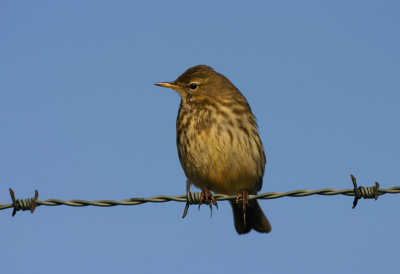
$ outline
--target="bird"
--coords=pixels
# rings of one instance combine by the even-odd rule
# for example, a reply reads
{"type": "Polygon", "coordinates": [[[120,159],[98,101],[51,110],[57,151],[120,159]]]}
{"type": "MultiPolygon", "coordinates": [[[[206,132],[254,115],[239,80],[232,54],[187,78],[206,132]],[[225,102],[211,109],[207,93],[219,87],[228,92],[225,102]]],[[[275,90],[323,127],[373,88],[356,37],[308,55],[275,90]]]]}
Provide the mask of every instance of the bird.
{"type": "Polygon", "coordinates": [[[207,65],[197,65],[188,69],[174,81],[154,83],[158,86],[174,89],[180,95],[181,100],[176,122],[176,140],[179,159],[188,181],[196,187],[202,190],[200,199],[211,207],[211,203],[217,204],[211,191],[217,194],[236,195],[236,200],[230,200],[233,212],[235,228],[238,234],[244,234],[254,230],[263,233],[271,232],[271,226],[256,199],[248,199],[249,194],[255,194],[261,190],[265,168],[266,158],[263,145],[258,133],[258,127],[255,116],[252,112],[249,104],[241,92],[232,84],[230,80],[207,65]]]}

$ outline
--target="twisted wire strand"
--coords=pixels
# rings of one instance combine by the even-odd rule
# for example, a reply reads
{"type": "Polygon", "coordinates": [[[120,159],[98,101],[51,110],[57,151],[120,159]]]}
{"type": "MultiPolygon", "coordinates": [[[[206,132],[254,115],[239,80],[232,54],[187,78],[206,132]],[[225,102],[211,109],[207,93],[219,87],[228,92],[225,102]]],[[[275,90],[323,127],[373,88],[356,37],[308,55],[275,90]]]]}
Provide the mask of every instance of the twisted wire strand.
{"type": "MultiPolygon", "coordinates": [[[[188,201],[187,195],[169,196],[162,195],[149,198],[131,198],[119,201],[109,200],[97,200],[93,201],[77,200],[69,200],[49,199],[42,201],[35,201],[37,206],[43,205],[44,206],[56,206],[63,205],[77,207],[92,206],[109,207],[121,205],[137,205],[145,203],[158,203],[174,201],[177,202],[190,202],[192,204],[197,204],[196,197],[201,197],[196,193],[191,193],[191,196],[188,201]]],[[[316,195],[330,196],[335,195],[356,196],[359,194],[355,194],[355,189],[350,189],[338,190],[328,188],[330,189],[308,190],[298,190],[286,192],[271,192],[254,195],[249,195],[249,200],[254,199],[275,199],[285,197],[302,197],[316,195]]],[[[400,193],[400,185],[386,189],[378,189],[377,194],[378,196],[386,194],[395,194],[400,193]]],[[[232,196],[219,194],[214,194],[214,198],[218,201],[222,201],[236,199],[236,196],[232,196]]],[[[14,204],[0,204],[0,210],[11,208],[14,208],[14,204]]],[[[369,191],[362,190],[364,191],[366,196],[361,198],[373,198],[368,196],[369,191]]],[[[360,187],[357,189],[368,189],[364,187],[360,187]]],[[[26,201],[31,199],[22,199],[26,201]]],[[[21,201],[20,199],[15,201],[21,201]]]]}

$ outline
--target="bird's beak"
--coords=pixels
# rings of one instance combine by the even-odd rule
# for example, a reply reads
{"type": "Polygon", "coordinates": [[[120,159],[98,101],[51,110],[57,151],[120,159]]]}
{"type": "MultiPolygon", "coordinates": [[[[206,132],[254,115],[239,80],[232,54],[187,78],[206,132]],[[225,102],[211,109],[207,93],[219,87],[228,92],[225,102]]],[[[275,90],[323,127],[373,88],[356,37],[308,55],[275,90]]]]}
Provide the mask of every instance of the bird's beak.
{"type": "Polygon", "coordinates": [[[180,87],[175,84],[173,83],[175,82],[158,82],[160,83],[155,83],[155,85],[168,88],[172,88],[172,89],[176,90],[180,87]]]}

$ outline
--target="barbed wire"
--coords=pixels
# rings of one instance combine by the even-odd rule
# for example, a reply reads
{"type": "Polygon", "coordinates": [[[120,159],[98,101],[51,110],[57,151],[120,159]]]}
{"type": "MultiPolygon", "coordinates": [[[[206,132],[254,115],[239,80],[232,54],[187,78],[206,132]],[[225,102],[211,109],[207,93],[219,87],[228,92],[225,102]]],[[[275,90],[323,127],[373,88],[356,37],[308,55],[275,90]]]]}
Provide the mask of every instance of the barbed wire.
{"type": "MultiPolygon", "coordinates": [[[[93,201],[77,200],[69,200],[49,199],[42,201],[38,201],[38,190],[35,191],[35,197],[26,199],[15,199],[15,195],[12,189],[9,189],[12,201],[11,204],[0,204],[0,210],[13,208],[12,217],[20,210],[30,210],[32,214],[37,206],[58,206],[63,205],[77,207],[93,206],[108,207],[123,205],[128,206],[146,203],[158,203],[174,201],[177,202],[186,202],[185,210],[182,217],[186,216],[189,206],[190,205],[204,203],[211,205],[208,201],[200,201],[201,192],[190,192],[189,186],[191,185],[187,184],[187,195],[169,196],[162,195],[149,198],[129,198],[121,201],[107,200],[97,200],[93,201]]],[[[248,199],[275,199],[285,197],[304,197],[314,195],[321,195],[328,196],[337,195],[354,196],[353,209],[356,207],[358,200],[362,198],[367,199],[373,199],[377,200],[379,196],[386,194],[395,194],[400,193],[400,185],[386,189],[380,189],[377,181],[373,187],[357,187],[356,178],[352,175],[353,189],[338,190],[329,188],[316,190],[299,190],[284,192],[271,192],[254,195],[249,195],[248,199]]],[[[238,196],[234,196],[219,194],[213,194],[216,201],[234,200],[238,196]]]]}

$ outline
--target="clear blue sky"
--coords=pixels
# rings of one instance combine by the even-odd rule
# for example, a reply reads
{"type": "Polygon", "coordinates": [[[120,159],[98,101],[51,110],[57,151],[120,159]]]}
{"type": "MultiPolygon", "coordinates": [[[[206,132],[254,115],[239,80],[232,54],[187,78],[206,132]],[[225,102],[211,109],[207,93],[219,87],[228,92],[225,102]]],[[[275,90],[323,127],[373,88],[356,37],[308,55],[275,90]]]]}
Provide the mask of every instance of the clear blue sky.
{"type": "MultiPolygon", "coordinates": [[[[40,200],[53,198],[95,200],[184,194],[186,180],[178,159],[175,142],[175,121],[180,99],[174,91],[153,86],[155,82],[173,80],[189,67],[198,64],[210,65],[228,77],[245,95],[258,119],[260,133],[267,153],[267,165],[262,192],[328,188],[352,188],[349,174],[354,173],[361,185],[369,186],[378,180],[384,188],[399,185],[400,151],[400,5],[398,1],[258,1],[245,4],[241,1],[149,1],[140,4],[133,1],[0,1],[0,203],[9,203],[8,187],[13,187],[18,198],[29,198],[37,188],[40,200]]],[[[39,207],[34,214],[19,212],[11,219],[11,210],[1,210],[0,273],[266,273],[398,273],[400,220],[399,215],[400,195],[384,195],[377,201],[363,199],[355,210],[351,210],[352,198],[343,196],[292,198],[259,201],[272,224],[271,234],[237,235],[234,229],[231,209],[227,202],[222,202],[211,218],[208,208],[190,208],[188,218],[181,220],[184,203],[169,203],[107,208],[39,207]]]]}

